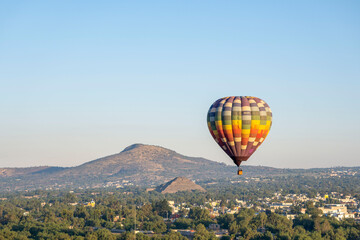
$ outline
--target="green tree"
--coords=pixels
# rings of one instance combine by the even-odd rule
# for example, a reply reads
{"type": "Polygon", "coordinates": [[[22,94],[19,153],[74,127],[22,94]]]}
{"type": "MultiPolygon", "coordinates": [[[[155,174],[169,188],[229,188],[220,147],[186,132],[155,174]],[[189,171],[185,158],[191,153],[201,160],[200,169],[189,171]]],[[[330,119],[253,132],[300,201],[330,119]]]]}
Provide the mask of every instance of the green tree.
{"type": "Polygon", "coordinates": [[[168,203],[169,202],[165,199],[162,200],[157,202],[156,201],[153,205],[153,211],[155,211],[158,215],[162,217],[166,217],[170,215],[172,210],[168,203]]]}
{"type": "Polygon", "coordinates": [[[193,222],[193,220],[188,218],[180,218],[176,219],[174,223],[174,227],[177,229],[188,229],[192,226],[193,222]]]}
{"type": "Polygon", "coordinates": [[[310,215],[315,218],[316,217],[322,214],[322,211],[315,207],[313,203],[314,202],[308,201],[306,204],[306,213],[310,215]]]}
{"type": "Polygon", "coordinates": [[[209,220],[210,218],[209,211],[206,209],[202,209],[199,207],[194,207],[196,208],[191,208],[189,214],[189,218],[190,218],[197,221],[205,220],[209,220]]]}
{"type": "Polygon", "coordinates": [[[221,228],[225,229],[229,229],[230,224],[235,220],[235,218],[233,214],[222,214],[224,215],[220,215],[217,219],[218,224],[220,224],[221,228]]]}
{"type": "Polygon", "coordinates": [[[165,235],[165,240],[186,240],[188,239],[180,234],[181,233],[175,232],[170,232],[169,234],[165,235]]]}
{"type": "Polygon", "coordinates": [[[162,217],[158,216],[152,216],[149,220],[144,222],[143,225],[144,230],[154,231],[156,233],[161,233],[165,232],[167,228],[165,223],[164,222],[162,217]]]}
{"type": "Polygon", "coordinates": [[[198,224],[196,227],[196,232],[195,232],[193,240],[213,240],[217,239],[215,235],[211,233],[208,232],[203,224],[198,224]]]}
{"type": "Polygon", "coordinates": [[[107,229],[100,229],[96,231],[95,232],[96,235],[98,240],[114,240],[117,238],[107,229]]]}
{"type": "Polygon", "coordinates": [[[239,227],[236,222],[237,221],[233,221],[230,225],[228,229],[230,234],[235,234],[239,231],[239,227]]]}

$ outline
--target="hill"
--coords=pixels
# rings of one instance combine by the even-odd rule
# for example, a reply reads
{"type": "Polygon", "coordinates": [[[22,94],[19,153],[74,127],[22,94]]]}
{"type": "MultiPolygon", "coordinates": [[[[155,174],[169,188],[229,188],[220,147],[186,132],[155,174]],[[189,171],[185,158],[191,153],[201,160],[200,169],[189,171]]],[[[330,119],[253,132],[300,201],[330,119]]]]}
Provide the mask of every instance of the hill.
{"type": "Polygon", "coordinates": [[[164,194],[167,193],[174,193],[182,191],[190,191],[197,190],[202,192],[206,192],[206,190],[189,179],[184,177],[178,177],[156,188],[156,192],[157,191],[164,194]]]}
{"type": "Polygon", "coordinates": [[[0,191],[9,190],[19,190],[42,189],[46,188],[55,189],[67,187],[75,188],[78,187],[95,187],[119,185],[125,182],[136,185],[145,186],[154,186],[170,180],[177,176],[184,176],[195,180],[219,178],[235,172],[235,168],[227,165],[202,158],[187,157],[176,152],[162,147],[142,144],[135,144],[127,147],[119,153],[111,155],[91,161],[75,167],[66,168],[56,167],[5,168],[0,168],[0,191]]]}
{"type": "MultiPolygon", "coordinates": [[[[207,182],[218,181],[222,179],[240,179],[236,174],[236,167],[217,162],[211,161],[203,158],[184,156],[172,150],[157,146],[139,144],[135,144],[125,148],[121,152],[91,161],[75,167],[64,168],[60,167],[50,167],[12,168],[0,168],[0,191],[47,189],[76,188],[113,187],[122,187],[130,185],[153,187],[173,179],[178,176],[182,176],[200,182],[207,182]]],[[[241,178],[254,177],[279,176],[290,174],[295,175],[318,174],[331,171],[331,169],[315,169],[311,170],[297,169],[282,169],[259,166],[243,166],[244,174],[241,178]]]]}
{"type": "Polygon", "coordinates": [[[39,167],[18,168],[0,168],[0,178],[3,177],[16,177],[26,175],[34,174],[49,173],[53,173],[62,170],[66,168],[58,167],[41,166],[39,167]]]}

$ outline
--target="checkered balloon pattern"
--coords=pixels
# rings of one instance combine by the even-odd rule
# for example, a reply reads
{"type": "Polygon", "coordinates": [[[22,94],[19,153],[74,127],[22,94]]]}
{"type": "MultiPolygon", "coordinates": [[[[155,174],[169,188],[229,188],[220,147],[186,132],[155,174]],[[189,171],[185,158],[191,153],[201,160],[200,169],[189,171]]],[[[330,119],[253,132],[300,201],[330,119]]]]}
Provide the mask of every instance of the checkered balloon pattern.
{"type": "Polygon", "coordinates": [[[268,134],[272,123],[272,113],[270,108],[267,103],[260,99],[255,97],[243,96],[232,96],[219,99],[212,104],[208,112],[207,121],[209,130],[212,136],[220,146],[233,160],[238,167],[242,161],[246,161],[256,150],[263,142],[268,134]]]}

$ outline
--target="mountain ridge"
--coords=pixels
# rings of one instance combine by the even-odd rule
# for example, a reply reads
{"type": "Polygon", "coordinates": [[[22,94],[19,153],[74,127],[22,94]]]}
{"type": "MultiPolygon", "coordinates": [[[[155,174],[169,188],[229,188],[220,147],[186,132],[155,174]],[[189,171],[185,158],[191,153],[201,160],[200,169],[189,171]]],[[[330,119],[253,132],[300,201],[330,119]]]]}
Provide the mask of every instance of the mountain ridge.
{"type": "MultiPolygon", "coordinates": [[[[121,185],[120,182],[129,182],[135,185],[142,186],[153,187],[180,176],[188,178],[197,181],[207,181],[234,178],[239,178],[236,174],[237,167],[228,165],[203,158],[185,156],[174,151],[160,146],[142,144],[136,143],[125,148],[120,152],[90,161],[74,167],[57,167],[45,166],[25,168],[0,168],[0,191],[24,190],[39,189],[48,189],[88,187],[96,187],[107,186],[111,183],[121,185]]],[[[285,174],[305,174],[308,170],[301,169],[284,169],[269,167],[244,165],[244,177],[260,177],[273,176],[285,174]]],[[[326,169],[313,171],[328,171],[326,169]]]]}
{"type": "Polygon", "coordinates": [[[44,188],[51,186],[66,187],[83,186],[81,185],[94,186],[108,182],[124,181],[129,181],[136,185],[156,185],[172,179],[177,176],[184,176],[193,179],[203,179],[208,174],[202,170],[207,167],[209,171],[210,175],[218,175],[217,170],[222,168],[222,172],[228,172],[233,168],[221,163],[214,162],[203,158],[190,157],[182,155],[172,150],[163,147],[143,144],[134,144],[125,148],[120,152],[90,161],[77,166],[65,168],[57,167],[12,168],[6,168],[0,169],[0,191],[6,189],[18,190],[21,189],[44,188]],[[212,166],[214,163],[216,167],[212,166]]]}

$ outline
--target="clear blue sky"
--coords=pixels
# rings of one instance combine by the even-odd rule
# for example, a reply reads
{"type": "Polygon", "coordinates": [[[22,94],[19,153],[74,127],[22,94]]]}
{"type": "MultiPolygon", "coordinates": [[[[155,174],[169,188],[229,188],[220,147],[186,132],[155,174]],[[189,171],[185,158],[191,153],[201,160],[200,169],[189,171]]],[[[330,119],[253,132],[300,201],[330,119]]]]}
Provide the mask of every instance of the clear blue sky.
{"type": "Polygon", "coordinates": [[[119,152],[128,145],[138,143],[161,145],[186,155],[205,157],[212,160],[232,163],[208,134],[206,122],[207,111],[212,102],[221,97],[233,95],[251,95],[264,99],[271,107],[274,115],[273,126],[267,139],[246,164],[293,168],[305,167],[359,166],[360,126],[360,1],[1,1],[0,6],[0,167],[51,165],[74,166],[99,157],[119,152]]]}

